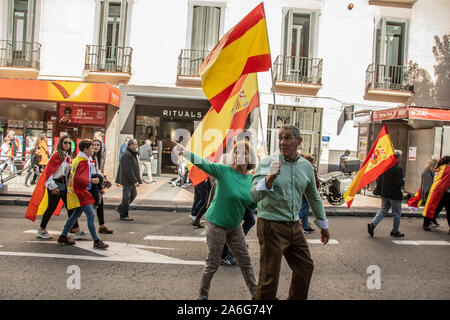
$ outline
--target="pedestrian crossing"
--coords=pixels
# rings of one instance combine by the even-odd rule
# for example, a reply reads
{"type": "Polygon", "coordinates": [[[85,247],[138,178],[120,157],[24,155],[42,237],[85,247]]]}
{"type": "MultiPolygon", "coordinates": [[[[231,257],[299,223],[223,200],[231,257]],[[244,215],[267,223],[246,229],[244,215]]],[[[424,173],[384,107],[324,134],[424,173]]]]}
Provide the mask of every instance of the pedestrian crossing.
{"type": "MultiPolygon", "coordinates": [[[[144,238],[144,240],[163,241],[180,241],[185,242],[183,241],[202,242],[206,242],[206,237],[197,237],[175,236],[167,236],[153,235],[149,235],[144,238]]],[[[308,243],[311,244],[321,244],[320,239],[307,239],[308,243]]],[[[329,244],[339,244],[338,240],[330,239],[328,243],[329,244]]],[[[252,242],[257,242],[257,240],[247,240],[245,241],[252,242]]]]}
{"type": "Polygon", "coordinates": [[[414,241],[410,240],[393,240],[394,243],[398,245],[413,245],[417,246],[422,245],[437,245],[450,246],[450,242],[444,241],[435,241],[425,240],[427,241],[422,240],[418,240],[414,241]]]}

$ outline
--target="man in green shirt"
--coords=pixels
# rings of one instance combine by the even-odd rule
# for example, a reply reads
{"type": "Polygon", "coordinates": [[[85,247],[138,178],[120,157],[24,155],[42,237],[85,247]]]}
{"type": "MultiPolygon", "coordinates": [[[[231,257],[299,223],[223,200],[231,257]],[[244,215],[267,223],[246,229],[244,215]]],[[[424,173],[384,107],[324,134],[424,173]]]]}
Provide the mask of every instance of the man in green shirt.
{"type": "Polygon", "coordinates": [[[267,300],[275,300],[276,296],[282,257],[284,256],[293,272],[288,299],[306,299],[314,266],[298,215],[303,194],[309,203],[316,219],[315,223],[321,230],[321,243],[327,244],[329,239],[328,223],[320,196],[317,190],[313,168],[311,164],[297,153],[297,149],[302,141],[299,129],[293,125],[283,125],[279,131],[279,144],[280,154],[262,159],[257,168],[254,176],[251,191],[252,201],[257,202],[258,210],[257,234],[260,245],[260,266],[259,281],[256,294],[256,299],[267,300]]]}

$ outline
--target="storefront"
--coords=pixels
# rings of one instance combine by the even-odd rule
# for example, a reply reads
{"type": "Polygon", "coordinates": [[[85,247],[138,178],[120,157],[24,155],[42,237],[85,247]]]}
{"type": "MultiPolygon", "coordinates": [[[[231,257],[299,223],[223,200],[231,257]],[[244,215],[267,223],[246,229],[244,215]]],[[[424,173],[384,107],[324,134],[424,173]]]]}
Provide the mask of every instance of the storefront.
{"type": "MultiPolygon", "coordinates": [[[[140,147],[148,139],[152,141],[153,145],[154,159],[152,165],[152,174],[159,175],[162,173],[168,173],[173,174],[177,172],[177,166],[171,161],[172,140],[179,140],[178,132],[184,132],[192,135],[195,129],[211,106],[209,102],[204,95],[201,89],[185,88],[171,88],[136,86],[121,86],[122,95],[124,99],[121,106],[121,110],[126,110],[128,107],[130,111],[128,114],[121,113],[123,126],[120,132],[123,141],[127,136],[132,136],[136,138],[140,147]]],[[[119,146],[123,143],[124,142],[119,142],[119,146]]]]}
{"type": "Polygon", "coordinates": [[[402,151],[403,155],[399,164],[404,169],[405,179],[405,191],[411,193],[416,193],[420,185],[421,174],[426,165],[429,158],[434,155],[441,157],[445,155],[450,155],[450,107],[444,107],[404,106],[404,107],[381,110],[372,112],[370,123],[359,123],[358,157],[363,160],[366,156],[372,145],[376,139],[383,125],[386,125],[393,144],[394,148],[402,151]]]}
{"type": "Polygon", "coordinates": [[[108,132],[109,121],[117,111],[120,104],[120,90],[104,83],[93,83],[69,81],[54,81],[7,79],[0,79],[0,135],[1,141],[10,131],[14,131],[20,143],[17,158],[24,162],[34,146],[40,133],[45,133],[50,153],[52,152],[55,145],[60,136],[68,134],[76,145],[79,140],[86,138],[93,138],[93,133],[97,131],[108,132]]]}

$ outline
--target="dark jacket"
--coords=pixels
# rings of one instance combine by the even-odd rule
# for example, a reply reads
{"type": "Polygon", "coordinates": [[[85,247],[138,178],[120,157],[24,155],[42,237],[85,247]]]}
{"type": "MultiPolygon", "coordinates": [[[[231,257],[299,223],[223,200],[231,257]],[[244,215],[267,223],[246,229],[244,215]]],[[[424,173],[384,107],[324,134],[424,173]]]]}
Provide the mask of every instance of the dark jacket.
{"type": "Polygon", "coordinates": [[[137,182],[142,185],[141,177],[140,179],[139,165],[137,155],[138,153],[133,151],[128,147],[123,154],[119,163],[119,167],[118,172],[116,179],[116,183],[118,183],[124,186],[129,186],[133,185],[137,182]]]}
{"type": "Polygon", "coordinates": [[[421,187],[420,185],[421,191],[421,197],[423,202],[425,203],[427,199],[429,193],[434,179],[434,170],[426,169],[422,172],[421,179],[421,187]]]}
{"type": "Polygon", "coordinates": [[[381,197],[396,200],[403,200],[403,194],[401,189],[404,185],[403,170],[396,164],[391,168],[377,178],[377,185],[376,190],[377,188],[381,197]]]}

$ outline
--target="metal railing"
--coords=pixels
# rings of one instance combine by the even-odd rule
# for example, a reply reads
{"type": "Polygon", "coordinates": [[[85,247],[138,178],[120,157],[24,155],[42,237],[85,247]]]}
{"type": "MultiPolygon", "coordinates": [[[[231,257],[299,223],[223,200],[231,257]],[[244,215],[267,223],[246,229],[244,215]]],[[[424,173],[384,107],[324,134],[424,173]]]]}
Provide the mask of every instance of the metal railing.
{"type": "Polygon", "coordinates": [[[409,79],[408,67],[404,66],[395,65],[375,64],[374,63],[369,65],[366,71],[366,85],[367,89],[373,89],[396,90],[402,90],[413,91],[413,84],[410,78],[409,79]]]}
{"type": "Polygon", "coordinates": [[[274,71],[275,75],[274,77],[276,81],[300,83],[317,84],[322,84],[322,69],[323,59],[318,58],[314,58],[291,56],[283,56],[279,55],[274,63],[274,71]]]}
{"type": "Polygon", "coordinates": [[[0,66],[25,67],[34,68],[38,70],[40,69],[40,54],[41,44],[34,42],[23,42],[8,40],[0,40],[0,66]]]}
{"type": "Polygon", "coordinates": [[[177,76],[199,76],[199,68],[201,64],[208,55],[210,51],[204,50],[200,50],[182,49],[178,58],[178,63],[177,76]]]}
{"type": "Polygon", "coordinates": [[[86,45],[85,62],[85,70],[94,71],[121,72],[131,74],[131,70],[132,54],[133,49],[129,47],[99,46],[100,45],[86,45]]]}

